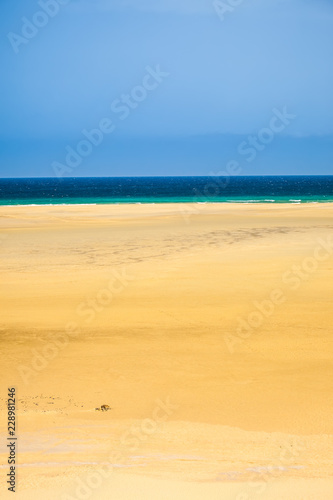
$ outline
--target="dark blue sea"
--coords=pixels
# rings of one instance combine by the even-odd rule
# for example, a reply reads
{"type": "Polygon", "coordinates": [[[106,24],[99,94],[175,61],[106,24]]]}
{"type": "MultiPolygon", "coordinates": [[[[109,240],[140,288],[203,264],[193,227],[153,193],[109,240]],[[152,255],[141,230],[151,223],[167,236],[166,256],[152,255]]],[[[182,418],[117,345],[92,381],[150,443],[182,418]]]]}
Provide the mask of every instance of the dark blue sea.
{"type": "Polygon", "coordinates": [[[48,178],[12,179],[0,179],[0,205],[83,204],[158,203],[204,203],[208,202],[245,203],[310,203],[333,202],[333,176],[288,176],[242,177],[238,176],[224,177],[148,177],[98,178],[66,178],[62,179],[48,178]]]}

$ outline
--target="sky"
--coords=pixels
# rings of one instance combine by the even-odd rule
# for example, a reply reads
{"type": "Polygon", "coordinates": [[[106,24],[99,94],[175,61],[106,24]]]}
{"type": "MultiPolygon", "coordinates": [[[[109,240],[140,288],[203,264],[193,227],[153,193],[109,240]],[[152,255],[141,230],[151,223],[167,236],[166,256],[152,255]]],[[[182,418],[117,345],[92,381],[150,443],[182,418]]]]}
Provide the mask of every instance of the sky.
{"type": "Polygon", "coordinates": [[[333,146],[333,0],[65,0],[0,0],[0,54],[3,70],[0,82],[0,177],[195,175],[207,175],[225,170],[231,161],[239,162],[242,175],[287,175],[332,174],[333,146]]]}

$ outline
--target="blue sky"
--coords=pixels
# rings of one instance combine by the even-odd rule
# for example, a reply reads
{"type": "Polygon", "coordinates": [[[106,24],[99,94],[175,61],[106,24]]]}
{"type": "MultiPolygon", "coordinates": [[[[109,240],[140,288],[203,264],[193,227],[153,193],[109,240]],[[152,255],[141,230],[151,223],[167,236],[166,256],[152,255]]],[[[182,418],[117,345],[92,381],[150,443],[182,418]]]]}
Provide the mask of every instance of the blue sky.
{"type": "Polygon", "coordinates": [[[3,68],[0,89],[1,122],[0,127],[0,173],[2,177],[54,176],[59,169],[64,168],[64,175],[83,176],[92,175],[204,175],[222,170],[230,160],[240,161],[243,175],[272,174],[332,174],[333,146],[333,66],[333,2],[328,0],[253,0],[217,2],[219,14],[211,0],[18,0],[1,0],[0,51],[3,68]],[[274,110],[284,110],[294,117],[282,129],[267,136],[274,110]],[[99,127],[105,118],[111,122],[112,132],[95,134],[95,144],[76,149],[90,131],[99,127]],[[240,152],[239,146],[258,136],[255,158],[240,152]],[[80,159],[68,163],[68,152],[74,150],[80,159]]]}

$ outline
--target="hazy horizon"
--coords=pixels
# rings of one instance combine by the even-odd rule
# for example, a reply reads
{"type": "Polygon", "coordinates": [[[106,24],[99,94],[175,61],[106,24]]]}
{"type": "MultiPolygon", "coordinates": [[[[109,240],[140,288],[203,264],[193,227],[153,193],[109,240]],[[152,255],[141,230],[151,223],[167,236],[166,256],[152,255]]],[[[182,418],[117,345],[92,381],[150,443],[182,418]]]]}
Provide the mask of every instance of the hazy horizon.
{"type": "Polygon", "coordinates": [[[118,0],[41,0],[33,2],[3,0],[0,24],[0,54],[6,70],[0,83],[0,102],[3,118],[0,124],[0,157],[2,177],[121,176],[209,175],[210,171],[223,170],[228,162],[237,161],[242,164],[244,175],[288,175],[329,174],[332,170],[333,148],[332,94],[333,4],[332,0],[282,0],[239,2],[238,6],[210,0],[129,0],[125,2],[118,0]],[[248,151],[255,148],[255,156],[248,151]],[[225,11],[220,5],[229,5],[225,11]]]}

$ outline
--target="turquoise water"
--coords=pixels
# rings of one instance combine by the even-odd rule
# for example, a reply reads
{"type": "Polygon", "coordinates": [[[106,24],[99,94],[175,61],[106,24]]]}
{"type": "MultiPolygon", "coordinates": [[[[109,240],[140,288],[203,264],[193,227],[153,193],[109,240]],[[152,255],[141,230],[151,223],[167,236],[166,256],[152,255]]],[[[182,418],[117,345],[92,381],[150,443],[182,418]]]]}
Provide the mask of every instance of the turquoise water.
{"type": "Polygon", "coordinates": [[[0,200],[0,206],[45,205],[87,205],[110,204],[140,204],[185,203],[241,203],[245,204],[258,203],[292,203],[296,204],[307,203],[318,203],[333,202],[333,196],[320,199],[316,196],[312,197],[304,197],[301,199],[293,199],[289,197],[275,197],[275,199],[266,199],[265,197],[253,199],[250,197],[247,198],[243,196],[238,198],[234,197],[231,199],[227,197],[211,198],[202,201],[198,200],[193,200],[189,198],[183,197],[176,198],[172,197],[166,198],[134,198],[130,200],[121,198],[79,198],[67,199],[65,203],[63,198],[58,198],[46,199],[42,198],[29,200],[29,202],[25,199],[7,200],[0,200]]]}
{"type": "Polygon", "coordinates": [[[51,179],[0,179],[0,205],[51,205],[74,204],[168,203],[207,203],[214,202],[237,203],[314,203],[333,202],[333,176],[305,176],[271,177],[265,177],[158,177],[126,178],[79,178],[51,179]]]}

